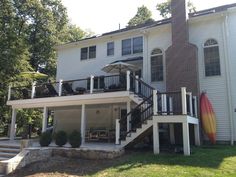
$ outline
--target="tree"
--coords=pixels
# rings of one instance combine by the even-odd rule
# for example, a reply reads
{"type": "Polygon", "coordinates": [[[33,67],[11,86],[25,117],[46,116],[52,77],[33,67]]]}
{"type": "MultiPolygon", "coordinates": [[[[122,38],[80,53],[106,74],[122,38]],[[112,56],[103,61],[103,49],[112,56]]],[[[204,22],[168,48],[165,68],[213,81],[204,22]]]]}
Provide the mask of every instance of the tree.
{"type": "MultiPolygon", "coordinates": [[[[167,18],[171,17],[171,0],[166,0],[168,1],[158,4],[157,4],[156,8],[160,13],[160,14],[163,18],[167,18]]],[[[196,12],[196,8],[193,4],[192,2],[191,3],[189,0],[187,5],[190,13],[195,12],[196,12]]]]}
{"type": "Polygon", "coordinates": [[[128,27],[136,26],[138,25],[147,23],[155,21],[151,18],[152,14],[151,12],[146,6],[142,5],[144,6],[139,7],[135,16],[129,20],[128,25],[128,27]]]}

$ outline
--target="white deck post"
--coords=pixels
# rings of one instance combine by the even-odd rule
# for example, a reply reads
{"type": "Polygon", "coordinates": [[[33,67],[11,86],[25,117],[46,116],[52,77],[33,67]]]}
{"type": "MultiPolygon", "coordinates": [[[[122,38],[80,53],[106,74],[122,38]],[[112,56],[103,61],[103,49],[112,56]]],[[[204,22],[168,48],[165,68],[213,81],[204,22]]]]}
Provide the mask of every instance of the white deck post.
{"type": "Polygon", "coordinates": [[[194,115],[197,119],[198,115],[197,104],[197,97],[195,96],[193,96],[194,102],[194,114],[196,115],[194,115]]]}
{"type": "Polygon", "coordinates": [[[162,102],[162,112],[165,112],[161,114],[163,115],[167,115],[167,95],[166,94],[162,94],[161,96],[162,102]]]}
{"type": "Polygon", "coordinates": [[[188,122],[184,122],[182,123],[183,135],[183,147],[184,155],[190,155],[190,147],[189,132],[189,126],[188,122]]]}
{"type": "Polygon", "coordinates": [[[172,145],[175,144],[175,139],[174,128],[174,124],[172,123],[169,124],[170,138],[170,142],[172,145]]]}
{"type": "Polygon", "coordinates": [[[190,112],[190,116],[193,116],[193,106],[192,97],[192,93],[190,92],[188,93],[189,97],[189,104],[190,112]]]}
{"type": "Polygon", "coordinates": [[[62,94],[62,88],[63,80],[61,79],[59,80],[59,84],[58,95],[61,96],[62,94]]]}
{"type": "Polygon", "coordinates": [[[90,94],[94,93],[93,92],[94,86],[94,76],[92,74],[90,77],[90,94]]]}
{"type": "Polygon", "coordinates": [[[130,71],[127,71],[126,74],[126,81],[127,83],[126,82],[127,91],[131,90],[130,89],[130,71]]]}
{"type": "Polygon", "coordinates": [[[187,114],[187,107],[186,92],[186,87],[181,87],[181,94],[182,108],[182,114],[185,115],[187,114]]]}
{"type": "Polygon", "coordinates": [[[12,108],[12,116],[11,123],[10,136],[10,140],[14,140],[15,137],[16,127],[15,123],[16,121],[17,110],[14,108],[12,108]]]}
{"type": "Polygon", "coordinates": [[[45,132],[47,128],[47,122],[48,112],[48,108],[45,106],[43,109],[43,113],[42,126],[42,132],[45,132]]]}
{"type": "MultiPolygon", "coordinates": [[[[131,115],[128,115],[127,120],[127,132],[131,130],[131,122],[130,124],[131,119],[131,115]]],[[[127,112],[128,114],[131,110],[131,102],[129,101],[127,101],[127,112]]]]}
{"type": "Polygon", "coordinates": [[[12,85],[10,83],[8,90],[8,100],[12,99],[11,98],[11,91],[12,85]]]}
{"type": "Polygon", "coordinates": [[[171,97],[169,97],[169,107],[170,115],[173,115],[173,98],[171,97]]]}
{"type": "Polygon", "coordinates": [[[138,83],[139,76],[137,75],[134,77],[136,78],[135,83],[135,92],[138,93],[139,93],[139,81],[138,83]]]}
{"type": "Polygon", "coordinates": [[[35,80],[32,84],[32,88],[31,97],[33,99],[35,95],[35,92],[36,82],[35,80]]]}
{"type": "Polygon", "coordinates": [[[158,113],[158,105],[157,94],[157,90],[153,90],[153,115],[157,115],[158,113]]]}
{"type": "Polygon", "coordinates": [[[159,126],[157,122],[154,122],[153,125],[153,148],[154,154],[159,154],[160,152],[160,150],[159,147],[160,149],[159,144],[159,126]]]}
{"type": "Polygon", "coordinates": [[[85,143],[85,139],[86,125],[86,115],[85,108],[85,104],[83,104],[81,110],[81,143],[84,144],[85,143]]]}
{"type": "Polygon", "coordinates": [[[116,137],[115,144],[118,145],[120,144],[120,120],[118,119],[116,119],[116,137]]]}
{"type": "Polygon", "coordinates": [[[200,135],[199,128],[199,124],[194,124],[194,132],[195,140],[195,144],[196,146],[200,146],[200,135]]]}

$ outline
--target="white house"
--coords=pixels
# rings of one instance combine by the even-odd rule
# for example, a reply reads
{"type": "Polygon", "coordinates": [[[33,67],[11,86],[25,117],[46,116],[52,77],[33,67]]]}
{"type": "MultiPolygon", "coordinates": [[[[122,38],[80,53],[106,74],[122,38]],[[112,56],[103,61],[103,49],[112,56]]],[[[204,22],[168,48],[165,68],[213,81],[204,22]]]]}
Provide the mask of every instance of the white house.
{"type": "Polygon", "coordinates": [[[209,9],[186,15],[185,0],[172,0],[173,19],[167,19],[130,28],[122,29],[74,42],[56,46],[58,56],[57,63],[57,83],[50,83],[56,93],[46,86],[50,95],[41,94],[40,85],[32,85],[31,98],[19,99],[14,96],[16,88],[9,88],[9,100],[7,104],[13,107],[11,138],[14,138],[14,126],[17,109],[26,108],[44,108],[43,132],[46,130],[46,117],[48,109],[54,111],[54,131],[63,130],[70,132],[75,129],[81,131],[83,142],[100,140],[104,142],[113,142],[124,147],[142,135],[149,133],[153,134],[154,153],[159,153],[159,147],[162,138],[167,136],[170,143],[183,143],[185,155],[190,153],[190,138],[195,139],[195,143],[199,145],[198,99],[202,91],[206,92],[213,105],[216,114],[217,130],[217,141],[234,143],[236,139],[236,62],[234,46],[236,46],[236,4],[232,4],[209,9]],[[102,69],[105,65],[119,62],[127,63],[136,66],[136,72],[128,71],[123,75],[106,73],[102,69]],[[189,124],[194,124],[190,129],[194,128],[194,138],[189,131],[189,124]],[[179,124],[183,127],[179,132],[179,124]]]}

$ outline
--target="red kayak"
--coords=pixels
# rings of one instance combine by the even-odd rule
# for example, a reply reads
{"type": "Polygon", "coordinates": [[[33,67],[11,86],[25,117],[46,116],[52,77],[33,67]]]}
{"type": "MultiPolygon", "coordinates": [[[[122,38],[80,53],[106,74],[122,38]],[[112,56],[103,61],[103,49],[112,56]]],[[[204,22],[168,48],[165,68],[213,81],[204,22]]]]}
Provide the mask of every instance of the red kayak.
{"type": "Polygon", "coordinates": [[[202,93],[200,99],[200,108],[201,118],[203,129],[206,134],[211,142],[214,144],[216,143],[216,117],[211,103],[205,93],[202,93]]]}

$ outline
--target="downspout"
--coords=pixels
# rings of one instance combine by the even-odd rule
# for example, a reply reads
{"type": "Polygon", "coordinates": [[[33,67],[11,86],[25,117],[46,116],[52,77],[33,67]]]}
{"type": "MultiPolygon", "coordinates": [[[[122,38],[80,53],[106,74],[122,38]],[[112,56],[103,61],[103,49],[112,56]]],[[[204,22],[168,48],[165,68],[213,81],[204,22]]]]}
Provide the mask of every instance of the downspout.
{"type": "Polygon", "coordinates": [[[229,107],[228,109],[229,113],[230,125],[230,133],[231,145],[234,145],[234,125],[233,116],[232,111],[233,113],[232,107],[232,103],[231,86],[231,78],[229,64],[229,56],[228,39],[229,35],[228,26],[228,15],[226,11],[224,20],[222,24],[223,40],[224,46],[225,64],[226,82],[227,91],[228,103],[229,107]]]}

